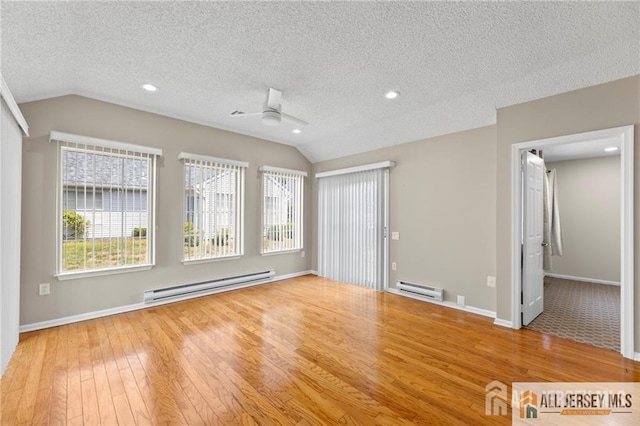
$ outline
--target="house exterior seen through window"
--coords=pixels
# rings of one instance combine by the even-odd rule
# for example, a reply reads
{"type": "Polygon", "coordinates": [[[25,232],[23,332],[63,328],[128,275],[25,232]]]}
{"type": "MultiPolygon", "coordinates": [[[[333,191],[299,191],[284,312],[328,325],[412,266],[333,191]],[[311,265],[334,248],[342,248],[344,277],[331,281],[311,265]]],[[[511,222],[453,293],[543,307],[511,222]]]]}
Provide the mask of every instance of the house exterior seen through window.
{"type": "Polygon", "coordinates": [[[273,168],[262,166],[262,192],[263,196],[262,211],[262,232],[263,236],[262,247],[262,254],[283,252],[302,249],[303,235],[302,211],[303,207],[303,189],[305,172],[273,168]]]}
{"type": "Polygon", "coordinates": [[[152,251],[149,244],[153,206],[152,199],[149,195],[152,191],[155,156],[147,153],[69,142],[60,142],[60,177],[59,210],[60,214],[59,251],[59,274],[100,271],[148,265],[152,264],[152,251]]]}
{"type": "Polygon", "coordinates": [[[179,154],[184,162],[184,212],[183,235],[183,261],[188,262],[241,256],[243,252],[243,227],[244,171],[246,167],[245,163],[185,153],[179,154]]]}

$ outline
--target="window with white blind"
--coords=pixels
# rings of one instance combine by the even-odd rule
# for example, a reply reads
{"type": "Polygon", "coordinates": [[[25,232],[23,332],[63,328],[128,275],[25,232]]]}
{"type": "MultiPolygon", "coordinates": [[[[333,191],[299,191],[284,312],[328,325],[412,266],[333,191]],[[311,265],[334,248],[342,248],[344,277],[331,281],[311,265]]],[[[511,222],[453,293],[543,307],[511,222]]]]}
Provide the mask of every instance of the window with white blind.
{"type": "Polygon", "coordinates": [[[262,173],[262,254],[299,250],[303,248],[303,198],[304,178],[307,172],[263,166],[259,169],[262,173]]]}
{"type": "Polygon", "coordinates": [[[50,139],[59,143],[58,220],[58,278],[133,268],[150,268],[154,262],[153,239],[154,235],[155,183],[156,158],[163,152],[158,149],[130,144],[56,132],[51,132],[50,139]]]}
{"type": "Polygon", "coordinates": [[[184,163],[183,262],[237,257],[243,255],[244,177],[248,163],[182,152],[178,156],[184,163]]]}

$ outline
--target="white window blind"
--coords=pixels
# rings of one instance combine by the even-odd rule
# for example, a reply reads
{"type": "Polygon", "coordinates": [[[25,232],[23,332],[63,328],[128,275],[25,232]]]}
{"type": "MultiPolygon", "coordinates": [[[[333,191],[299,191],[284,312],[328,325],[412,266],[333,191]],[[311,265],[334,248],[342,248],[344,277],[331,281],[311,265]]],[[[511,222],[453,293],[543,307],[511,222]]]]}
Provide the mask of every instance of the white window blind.
{"type": "Polygon", "coordinates": [[[262,250],[263,254],[283,252],[293,250],[299,250],[303,248],[303,198],[304,178],[307,172],[272,167],[263,165],[260,169],[262,173],[262,225],[263,235],[262,250]]]}
{"type": "Polygon", "coordinates": [[[183,262],[241,256],[243,252],[244,178],[247,163],[187,153],[180,153],[179,158],[184,161],[184,233],[183,262]]]}
{"type": "MultiPolygon", "coordinates": [[[[26,133],[26,125],[14,101],[0,74],[0,254],[0,377],[1,377],[19,341],[20,312],[21,252],[21,229],[22,161],[23,157],[22,136],[19,122],[24,122],[23,128],[26,133]],[[11,104],[15,106],[15,111],[10,108],[11,104]]],[[[33,259],[30,253],[26,253],[21,259],[33,259]]],[[[30,226],[29,220],[22,220],[23,225],[30,226]]]]}
{"type": "Polygon", "coordinates": [[[386,269],[385,231],[386,223],[386,193],[388,168],[375,169],[343,174],[329,173],[319,178],[318,185],[319,190],[318,231],[319,245],[318,272],[320,276],[380,290],[384,288],[386,269]]]}
{"type": "Polygon", "coordinates": [[[124,143],[53,132],[50,140],[59,142],[59,219],[58,242],[59,246],[58,275],[62,276],[83,272],[88,273],[154,265],[153,239],[155,200],[155,181],[156,157],[161,154],[161,150],[124,143]]]}

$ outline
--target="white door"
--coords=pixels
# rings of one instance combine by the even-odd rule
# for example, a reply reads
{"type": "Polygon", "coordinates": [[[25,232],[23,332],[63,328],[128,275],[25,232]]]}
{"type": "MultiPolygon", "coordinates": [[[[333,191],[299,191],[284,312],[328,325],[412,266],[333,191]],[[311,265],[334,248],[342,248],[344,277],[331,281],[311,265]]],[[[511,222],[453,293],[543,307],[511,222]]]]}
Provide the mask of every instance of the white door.
{"type": "Polygon", "coordinates": [[[528,324],[543,312],[543,244],[547,244],[543,240],[543,193],[544,163],[542,159],[527,151],[524,161],[523,186],[523,252],[522,285],[522,322],[523,326],[528,324]]]}

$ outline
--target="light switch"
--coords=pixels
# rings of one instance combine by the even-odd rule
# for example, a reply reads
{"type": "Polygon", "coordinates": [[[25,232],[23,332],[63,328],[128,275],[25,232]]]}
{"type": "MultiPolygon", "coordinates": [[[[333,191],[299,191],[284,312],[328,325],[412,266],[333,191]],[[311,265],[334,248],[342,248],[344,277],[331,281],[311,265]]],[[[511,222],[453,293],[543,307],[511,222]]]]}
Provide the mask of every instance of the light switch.
{"type": "Polygon", "coordinates": [[[392,240],[399,240],[400,238],[399,232],[392,232],[392,240]]]}
{"type": "Polygon", "coordinates": [[[48,283],[43,283],[39,285],[39,296],[51,294],[50,293],[50,284],[48,283]]]}

